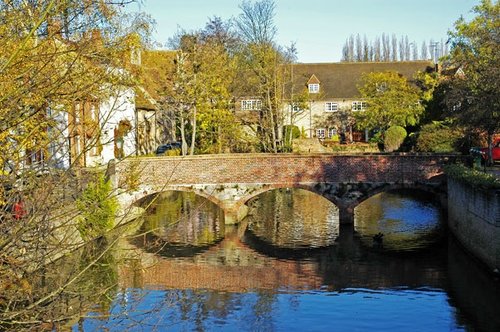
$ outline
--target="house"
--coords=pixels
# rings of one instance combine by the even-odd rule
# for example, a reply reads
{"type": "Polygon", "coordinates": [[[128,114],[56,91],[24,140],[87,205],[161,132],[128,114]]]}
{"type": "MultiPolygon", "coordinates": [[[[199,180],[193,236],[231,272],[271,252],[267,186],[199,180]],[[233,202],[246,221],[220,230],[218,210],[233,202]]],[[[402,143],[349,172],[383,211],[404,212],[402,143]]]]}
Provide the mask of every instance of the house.
{"type": "MultiPolygon", "coordinates": [[[[358,91],[358,85],[364,73],[394,71],[402,75],[411,81],[418,71],[427,72],[434,70],[434,64],[429,61],[408,61],[406,62],[353,62],[331,63],[302,63],[292,64],[288,70],[290,77],[289,82],[285,87],[285,105],[283,111],[283,125],[291,125],[296,126],[308,137],[329,138],[340,132],[344,132],[350,128],[341,128],[338,124],[334,125],[328,119],[333,116],[342,116],[349,117],[349,112],[341,111],[351,111],[356,112],[365,110],[368,106],[366,102],[362,100],[358,91]],[[305,96],[300,103],[295,101],[294,96],[305,96]]],[[[238,99],[234,109],[244,122],[250,122],[258,117],[257,111],[263,106],[260,97],[246,97],[238,99]]],[[[362,140],[366,139],[367,134],[359,133],[354,133],[353,140],[362,140]]],[[[352,128],[353,119],[345,118],[343,123],[352,128]]]]}
{"type": "Polygon", "coordinates": [[[109,87],[110,91],[109,97],[103,100],[97,100],[89,99],[75,102],[67,114],[68,125],[65,131],[69,143],[68,147],[69,151],[68,158],[64,163],[85,167],[105,164],[112,159],[119,159],[136,153],[135,125],[135,105],[134,100],[135,94],[133,89],[126,87],[109,87]]]}
{"type": "MultiPolygon", "coordinates": [[[[60,59],[60,68],[67,68],[69,59],[75,58],[74,62],[85,68],[100,70],[105,75],[103,80],[91,90],[78,93],[67,99],[63,97],[47,104],[44,114],[44,121],[51,124],[45,127],[48,144],[38,144],[36,149],[26,150],[24,165],[32,168],[53,167],[64,169],[71,167],[86,167],[103,165],[112,159],[125,157],[136,153],[136,147],[135,128],[136,124],[135,111],[135,91],[129,86],[130,74],[126,69],[111,67],[104,63],[83,57],[79,58],[77,53],[71,49],[71,42],[59,37],[54,39],[52,44],[55,50],[63,50],[67,52],[68,59],[60,59]]],[[[100,33],[93,31],[88,42],[93,43],[100,43],[100,33]]]]}
{"type": "MultiPolygon", "coordinates": [[[[288,108],[285,113],[286,117],[285,124],[290,124],[299,127],[308,137],[329,138],[340,132],[344,132],[349,128],[341,128],[337,125],[333,125],[327,121],[327,117],[345,110],[354,112],[363,111],[369,106],[361,98],[357,88],[364,73],[394,71],[402,75],[411,81],[417,72],[433,70],[434,65],[427,61],[410,61],[408,62],[371,62],[339,63],[293,64],[293,74],[292,91],[298,93],[306,90],[307,96],[307,106],[302,108],[293,107],[293,103],[289,103],[288,108]]],[[[348,125],[352,126],[352,121],[347,120],[348,125]]],[[[359,134],[355,140],[363,138],[359,134]]]]}

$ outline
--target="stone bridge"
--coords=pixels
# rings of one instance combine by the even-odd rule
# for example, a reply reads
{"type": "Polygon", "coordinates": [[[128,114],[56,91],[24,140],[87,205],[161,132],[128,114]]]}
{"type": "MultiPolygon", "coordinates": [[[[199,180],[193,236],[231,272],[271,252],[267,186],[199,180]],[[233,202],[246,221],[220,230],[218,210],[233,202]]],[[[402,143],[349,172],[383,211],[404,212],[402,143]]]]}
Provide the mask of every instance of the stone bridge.
{"type": "Polygon", "coordinates": [[[443,166],[455,160],[458,156],[442,155],[398,154],[340,155],[310,154],[231,154],[229,155],[204,155],[176,157],[133,158],[111,163],[110,170],[115,187],[125,189],[133,182],[139,183],[139,187],[129,203],[134,203],[150,195],[169,190],[176,190],[193,192],[208,199],[221,207],[225,212],[225,219],[227,224],[239,222],[246,214],[247,208],[246,203],[252,198],[266,191],[281,188],[301,188],[316,193],[334,203],[339,209],[340,224],[354,223],[354,208],[361,202],[378,193],[392,189],[407,188],[417,188],[437,194],[442,204],[446,204],[446,188],[444,184],[443,166]]]}

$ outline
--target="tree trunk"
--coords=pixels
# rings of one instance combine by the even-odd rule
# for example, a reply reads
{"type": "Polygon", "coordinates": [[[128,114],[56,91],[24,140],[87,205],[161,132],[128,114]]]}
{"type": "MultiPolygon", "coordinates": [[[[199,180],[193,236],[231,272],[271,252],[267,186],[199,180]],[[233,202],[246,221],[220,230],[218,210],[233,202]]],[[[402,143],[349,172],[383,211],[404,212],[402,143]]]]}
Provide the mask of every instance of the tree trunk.
{"type": "Polygon", "coordinates": [[[187,155],[187,147],[185,131],[185,121],[183,117],[181,117],[181,124],[180,128],[181,138],[181,148],[182,154],[183,156],[187,155]]]}
{"type": "Polygon", "coordinates": [[[494,163],[493,158],[493,153],[492,155],[493,147],[493,141],[492,143],[493,134],[489,132],[487,134],[488,152],[488,157],[486,163],[487,166],[491,166],[494,163]]]}
{"type": "Polygon", "coordinates": [[[196,129],[197,129],[196,125],[196,121],[197,109],[196,104],[193,109],[192,124],[191,146],[190,149],[190,155],[194,155],[195,142],[196,134],[196,129]]]}

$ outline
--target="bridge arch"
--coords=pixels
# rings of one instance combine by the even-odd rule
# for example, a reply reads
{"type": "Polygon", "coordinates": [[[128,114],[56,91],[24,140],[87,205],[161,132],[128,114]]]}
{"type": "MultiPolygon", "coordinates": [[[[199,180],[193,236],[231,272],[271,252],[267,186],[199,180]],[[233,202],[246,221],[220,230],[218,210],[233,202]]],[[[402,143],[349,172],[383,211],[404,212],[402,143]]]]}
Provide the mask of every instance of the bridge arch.
{"type": "Polygon", "coordinates": [[[225,204],[218,197],[199,189],[191,187],[179,186],[174,187],[164,187],[160,189],[156,189],[144,190],[138,195],[136,197],[132,204],[139,207],[144,207],[144,205],[152,201],[156,196],[166,192],[173,191],[192,193],[196,195],[204,198],[218,206],[218,207],[223,208],[225,204]]]}
{"type": "Polygon", "coordinates": [[[441,208],[446,209],[447,207],[447,195],[446,191],[438,186],[425,184],[416,183],[410,184],[393,183],[391,184],[384,184],[373,188],[357,198],[349,202],[347,207],[354,210],[360,204],[374,196],[381,193],[390,191],[407,189],[418,190],[430,194],[434,196],[438,202],[441,208]]]}
{"type": "Polygon", "coordinates": [[[285,184],[275,184],[263,186],[259,188],[256,188],[247,195],[241,198],[238,204],[247,204],[251,200],[266,192],[274,190],[290,188],[291,189],[302,189],[308,191],[326,199],[332,203],[337,207],[339,206],[339,199],[319,189],[315,184],[293,183],[289,183],[285,184]]]}

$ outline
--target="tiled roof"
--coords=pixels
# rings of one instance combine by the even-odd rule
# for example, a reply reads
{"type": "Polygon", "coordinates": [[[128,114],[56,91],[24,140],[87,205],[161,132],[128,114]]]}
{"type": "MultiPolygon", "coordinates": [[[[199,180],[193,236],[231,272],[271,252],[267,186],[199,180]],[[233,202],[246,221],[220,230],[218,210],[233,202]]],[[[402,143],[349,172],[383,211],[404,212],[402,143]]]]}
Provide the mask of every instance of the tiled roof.
{"type": "Polygon", "coordinates": [[[433,63],[428,61],[409,61],[407,62],[373,62],[343,63],[299,63],[293,65],[293,87],[294,93],[298,93],[307,88],[307,85],[314,76],[320,83],[320,98],[324,100],[336,98],[343,98],[350,99],[359,97],[358,86],[363,73],[393,71],[400,73],[408,79],[411,80],[418,71],[430,71],[434,69],[433,63]]]}

